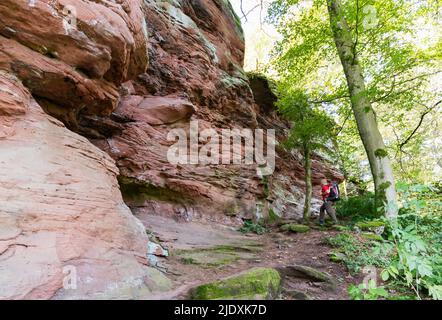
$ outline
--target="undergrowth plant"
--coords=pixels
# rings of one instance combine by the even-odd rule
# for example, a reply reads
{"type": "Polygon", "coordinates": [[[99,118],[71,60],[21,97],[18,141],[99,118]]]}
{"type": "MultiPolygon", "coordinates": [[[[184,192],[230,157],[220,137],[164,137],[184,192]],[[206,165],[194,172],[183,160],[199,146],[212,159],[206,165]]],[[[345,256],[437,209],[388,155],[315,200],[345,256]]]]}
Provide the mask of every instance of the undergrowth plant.
{"type": "MultiPolygon", "coordinates": [[[[400,215],[395,219],[382,218],[386,226],[384,234],[385,239],[379,242],[365,241],[350,233],[338,235],[327,239],[327,243],[337,248],[342,254],[341,260],[351,272],[359,272],[363,266],[375,266],[381,271],[380,276],[386,287],[394,291],[412,292],[415,297],[405,296],[394,297],[401,298],[433,299],[442,300],[442,190],[441,186],[410,185],[398,183],[397,188],[400,198],[400,215]]],[[[364,299],[393,298],[390,296],[386,296],[383,291],[373,287],[351,286],[348,294],[355,299],[364,299]]],[[[359,213],[349,214],[353,221],[361,219],[359,213]]],[[[361,199],[352,202],[359,204],[358,208],[365,207],[361,199]]],[[[344,208],[349,204],[344,204],[344,208]]]]}
{"type": "Polygon", "coordinates": [[[259,222],[254,222],[250,220],[245,220],[243,226],[238,230],[242,233],[250,233],[263,234],[268,232],[268,229],[259,222]]]}
{"type": "Polygon", "coordinates": [[[348,289],[349,296],[354,300],[377,300],[380,298],[388,298],[389,294],[384,287],[378,287],[373,279],[368,282],[368,286],[363,283],[357,286],[355,285],[350,285],[348,289]]]}
{"type": "Polygon", "coordinates": [[[369,192],[364,195],[360,196],[349,197],[348,199],[343,199],[336,204],[336,209],[338,217],[349,219],[352,221],[357,221],[363,219],[372,219],[380,217],[382,215],[376,211],[375,206],[375,195],[369,192]]]}
{"type": "Polygon", "coordinates": [[[341,255],[341,261],[353,275],[360,272],[364,266],[373,266],[381,268],[387,267],[391,262],[391,248],[388,248],[375,241],[362,240],[357,238],[356,236],[350,233],[342,233],[335,236],[326,238],[325,242],[335,248],[341,255]]]}
{"type": "Polygon", "coordinates": [[[393,246],[396,252],[395,258],[389,266],[382,271],[381,276],[384,281],[392,280],[413,290],[418,299],[422,298],[422,294],[427,295],[433,299],[442,300],[442,194],[439,189],[433,186],[398,184],[398,190],[401,196],[401,213],[397,219],[388,221],[390,234],[385,245],[393,246]]]}

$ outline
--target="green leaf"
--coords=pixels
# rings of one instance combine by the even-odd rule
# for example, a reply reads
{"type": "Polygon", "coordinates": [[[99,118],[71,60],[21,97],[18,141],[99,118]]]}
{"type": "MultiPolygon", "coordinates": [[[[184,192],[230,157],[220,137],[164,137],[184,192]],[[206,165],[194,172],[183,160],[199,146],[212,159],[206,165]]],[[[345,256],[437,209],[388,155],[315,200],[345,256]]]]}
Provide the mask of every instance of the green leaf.
{"type": "Polygon", "coordinates": [[[420,266],[419,264],[417,269],[419,274],[423,277],[427,276],[431,276],[433,274],[433,270],[431,266],[432,265],[422,264],[420,266]]]}
{"type": "Polygon", "coordinates": [[[428,288],[430,296],[434,299],[437,300],[442,300],[442,285],[434,285],[436,286],[431,286],[428,288]]]}
{"type": "Polygon", "coordinates": [[[378,296],[384,297],[388,297],[389,295],[387,291],[382,287],[377,287],[379,288],[372,289],[371,292],[372,293],[378,296]]]}
{"type": "Polygon", "coordinates": [[[389,280],[390,276],[390,274],[388,270],[383,270],[381,274],[381,277],[383,281],[385,281],[389,280]]]}

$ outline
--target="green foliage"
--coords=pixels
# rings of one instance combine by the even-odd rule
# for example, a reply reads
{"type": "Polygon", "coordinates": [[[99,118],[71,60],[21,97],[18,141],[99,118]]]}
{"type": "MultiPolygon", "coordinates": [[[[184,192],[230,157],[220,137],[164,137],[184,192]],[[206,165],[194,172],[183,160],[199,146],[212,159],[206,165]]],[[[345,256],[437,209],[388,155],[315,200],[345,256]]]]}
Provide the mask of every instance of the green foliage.
{"type": "Polygon", "coordinates": [[[312,184],[311,157],[313,152],[320,150],[324,150],[328,151],[326,144],[332,139],[333,133],[333,123],[327,114],[323,111],[315,107],[308,100],[307,96],[299,90],[292,90],[288,88],[284,82],[281,82],[279,88],[279,98],[277,105],[282,115],[293,123],[289,136],[285,142],[284,140],[283,146],[288,149],[292,149],[296,148],[301,149],[304,157],[304,164],[306,187],[306,195],[304,209],[304,219],[307,220],[310,215],[310,208],[312,184]]]}
{"type": "Polygon", "coordinates": [[[402,207],[398,219],[389,222],[389,242],[393,244],[397,253],[396,258],[391,265],[383,270],[382,276],[385,281],[391,279],[413,290],[419,299],[423,293],[429,295],[434,299],[442,299],[442,209],[441,194],[439,186],[411,185],[399,182],[397,188],[401,197],[401,203],[402,207]]]}
{"type": "MultiPolygon", "coordinates": [[[[382,269],[380,275],[383,281],[387,282],[387,286],[411,290],[418,299],[429,297],[440,300],[442,296],[442,234],[441,195],[439,186],[409,185],[399,182],[398,187],[401,205],[400,216],[396,219],[385,219],[387,239],[377,243],[369,242],[368,244],[349,234],[343,234],[327,239],[329,244],[340,249],[343,254],[340,259],[351,271],[357,271],[363,266],[372,265],[382,269]]],[[[350,287],[350,295],[357,299],[379,298],[384,296],[375,297],[377,293],[360,287],[350,287]]],[[[392,298],[408,298],[406,297],[388,297],[392,298]]],[[[373,225],[379,225],[377,220],[373,225]]],[[[358,225],[370,225],[366,223],[358,225]]]]}
{"type": "Polygon", "coordinates": [[[389,293],[386,291],[384,287],[377,287],[374,281],[370,280],[367,287],[365,284],[361,284],[357,286],[353,285],[350,285],[348,289],[349,296],[354,300],[377,300],[380,298],[385,298],[389,297],[389,293]]]}
{"type": "Polygon", "coordinates": [[[245,222],[244,220],[244,225],[238,230],[242,233],[250,233],[263,234],[269,232],[269,230],[259,222],[254,222],[250,220],[246,220],[245,222]]]}
{"type": "Polygon", "coordinates": [[[419,216],[406,214],[399,217],[397,221],[390,221],[390,233],[389,241],[384,245],[394,246],[396,254],[394,259],[390,265],[383,270],[381,275],[383,280],[386,281],[391,279],[413,290],[418,298],[421,298],[422,291],[435,299],[442,299],[442,284],[442,241],[440,235],[442,231],[442,222],[440,217],[429,219],[423,219],[419,216]]]}
{"type": "Polygon", "coordinates": [[[350,272],[357,274],[366,266],[386,267],[391,263],[392,247],[388,248],[374,241],[363,241],[359,239],[354,235],[350,233],[342,233],[335,236],[329,237],[325,239],[326,243],[338,249],[341,254],[340,259],[350,272]]]}
{"type": "MultiPolygon", "coordinates": [[[[349,25],[354,46],[353,52],[357,54],[359,63],[364,71],[367,90],[364,94],[370,101],[374,112],[387,145],[378,156],[389,154],[394,158],[393,164],[395,174],[408,181],[435,181],[442,174],[434,169],[440,166],[441,149],[437,139],[442,133],[441,103],[437,108],[432,108],[440,99],[441,83],[442,61],[441,56],[442,38],[440,30],[440,5],[435,1],[397,1],[393,0],[375,1],[340,0],[343,6],[345,18],[349,25]],[[424,113],[428,113],[418,131],[414,131],[424,113]],[[413,139],[407,139],[414,132],[413,139]]],[[[339,155],[349,177],[363,178],[369,171],[364,148],[359,138],[358,128],[352,114],[347,86],[331,31],[326,1],[274,0],[270,8],[268,19],[277,29],[281,37],[273,52],[272,66],[285,86],[284,91],[298,90],[306,94],[310,102],[322,106],[338,125],[339,155]]]]}
{"type": "Polygon", "coordinates": [[[280,111],[285,118],[293,122],[293,126],[287,141],[283,144],[288,148],[293,148],[306,147],[311,151],[319,149],[325,149],[324,145],[331,139],[332,133],[333,123],[326,113],[310,104],[306,95],[298,90],[291,91],[286,88],[284,83],[280,83],[279,92],[279,98],[277,105],[280,111]]]}
{"type": "Polygon", "coordinates": [[[349,218],[353,221],[357,221],[365,219],[372,219],[377,218],[381,215],[375,210],[375,197],[373,193],[367,193],[361,196],[350,197],[347,199],[343,199],[336,204],[337,215],[341,217],[349,218]]]}
{"type": "Polygon", "coordinates": [[[413,213],[417,215],[424,216],[430,215],[432,214],[442,216],[442,185],[437,183],[432,185],[410,184],[399,182],[396,186],[400,199],[402,208],[401,209],[401,213],[413,213]]]}

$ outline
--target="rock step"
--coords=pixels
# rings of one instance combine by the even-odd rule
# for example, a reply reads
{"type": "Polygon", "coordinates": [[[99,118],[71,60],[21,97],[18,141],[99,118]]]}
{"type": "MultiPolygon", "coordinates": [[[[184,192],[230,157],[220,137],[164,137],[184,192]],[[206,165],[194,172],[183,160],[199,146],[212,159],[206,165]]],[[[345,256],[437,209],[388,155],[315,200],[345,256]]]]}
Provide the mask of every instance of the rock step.
{"type": "Polygon", "coordinates": [[[337,283],[332,277],[332,276],[327,273],[308,266],[298,265],[291,265],[283,267],[277,269],[281,275],[284,280],[289,280],[295,278],[295,279],[310,280],[308,281],[323,283],[326,290],[335,291],[337,287],[337,283]]]}

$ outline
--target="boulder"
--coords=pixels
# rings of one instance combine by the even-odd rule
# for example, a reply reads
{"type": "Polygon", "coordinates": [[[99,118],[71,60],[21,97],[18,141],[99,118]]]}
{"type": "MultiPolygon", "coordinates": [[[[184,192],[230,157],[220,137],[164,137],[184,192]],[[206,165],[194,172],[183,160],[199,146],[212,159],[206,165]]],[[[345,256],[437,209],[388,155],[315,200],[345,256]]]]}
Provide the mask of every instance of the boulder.
{"type": "Polygon", "coordinates": [[[364,231],[366,233],[374,233],[374,234],[379,236],[384,233],[385,229],[385,222],[380,220],[372,220],[370,221],[361,221],[356,223],[355,226],[356,230],[360,231],[364,231]]]}
{"type": "Polygon", "coordinates": [[[381,235],[375,233],[367,232],[363,232],[359,235],[361,235],[361,237],[368,240],[381,241],[381,242],[385,240],[384,239],[381,235]]]}
{"type": "Polygon", "coordinates": [[[275,269],[267,268],[254,268],[234,276],[210,283],[201,285],[195,288],[190,291],[190,297],[195,300],[238,300],[271,299],[276,299],[278,296],[281,289],[281,278],[279,274],[275,269]]]}
{"type": "Polygon", "coordinates": [[[318,282],[325,283],[328,289],[334,291],[337,287],[337,283],[329,273],[321,271],[309,266],[299,265],[292,265],[278,268],[278,270],[283,278],[294,278],[307,279],[313,282],[318,282]]]}

